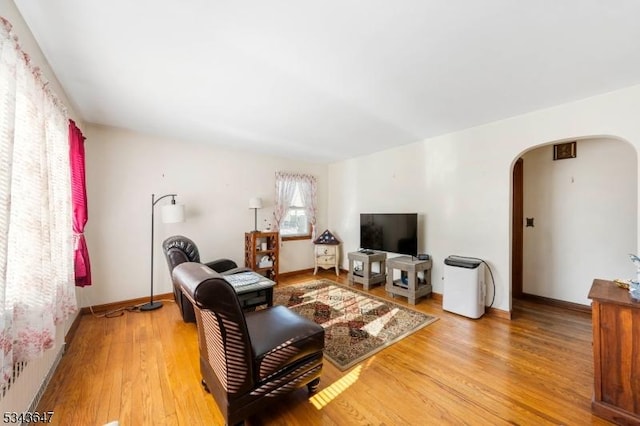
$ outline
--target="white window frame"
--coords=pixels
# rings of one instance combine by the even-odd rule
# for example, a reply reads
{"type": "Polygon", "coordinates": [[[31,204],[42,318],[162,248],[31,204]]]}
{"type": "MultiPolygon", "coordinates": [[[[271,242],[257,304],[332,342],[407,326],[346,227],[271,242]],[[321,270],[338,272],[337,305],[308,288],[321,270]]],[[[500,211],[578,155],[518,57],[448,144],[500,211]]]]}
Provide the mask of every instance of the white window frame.
{"type": "Polygon", "coordinates": [[[315,236],[315,232],[317,212],[317,185],[315,177],[307,174],[283,172],[277,171],[275,178],[275,199],[274,218],[276,222],[276,227],[280,233],[280,240],[305,239],[313,239],[315,236]],[[291,208],[295,209],[300,208],[304,209],[308,225],[308,232],[285,235],[283,235],[282,230],[286,217],[291,216],[291,208]]]}
{"type": "Polygon", "coordinates": [[[287,222],[287,219],[291,217],[292,213],[297,213],[293,216],[299,216],[299,213],[302,213],[306,220],[305,232],[297,233],[284,233],[282,227],[280,231],[282,239],[286,241],[287,240],[293,240],[310,239],[311,237],[312,227],[306,215],[306,210],[301,200],[300,191],[300,183],[297,183],[296,186],[295,194],[291,203],[283,220],[283,224],[287,222]]]}

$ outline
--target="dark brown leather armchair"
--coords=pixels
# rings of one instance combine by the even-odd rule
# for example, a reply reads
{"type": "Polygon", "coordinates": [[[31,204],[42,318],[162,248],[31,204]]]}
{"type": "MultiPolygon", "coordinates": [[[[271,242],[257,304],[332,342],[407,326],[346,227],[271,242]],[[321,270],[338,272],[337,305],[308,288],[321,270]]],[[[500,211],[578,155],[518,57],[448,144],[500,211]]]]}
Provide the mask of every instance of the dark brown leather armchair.
{"type": "MultiPolygon", "coordinates": [[[[168,237],[163,243],[163,248],[169,269],[170,274],[177,265],[186,262],[195,262],[200,263],[200,257],[198,249],[195,243],[190,239],[181,235],[168,237]]],[[[185,322],[196,322],[193,306],[189,300],[185,298],[180,287],[173,281],[174,298],[179,308],[185,322]]],[[[232,260],[224,258],[205,263],[204,264],[215,271],[224,275],[247,271],[251,269],[240,267],[232,260]]]]}
{"type": "Polygon", "coordinates": [[[277,398],[306,385],[310,393],[317,389],[323,364],[324,330],[321,326],[297,314],[284,306],[276,306],[252,312],[243,312],[235,290],[225,279],[198,263],[183,263],[173,269],[173,278],[194,305],[197,323],[201,372],[205,389],[212,394],[228,425],[242,424],[246,418],[271,404],[277,398]]]}

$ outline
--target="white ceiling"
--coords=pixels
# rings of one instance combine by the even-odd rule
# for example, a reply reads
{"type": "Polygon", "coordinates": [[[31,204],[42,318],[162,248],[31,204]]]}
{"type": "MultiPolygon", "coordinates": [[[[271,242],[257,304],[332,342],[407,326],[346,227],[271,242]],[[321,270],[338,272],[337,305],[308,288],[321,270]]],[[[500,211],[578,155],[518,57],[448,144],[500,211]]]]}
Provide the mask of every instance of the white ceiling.
{"type": "Polygon", "coordinates": [[[14,0],[78,113],[85,121],[184,140],[191,140],[319,162],[329,162],[377,151],[640,83],[640,1],[636,0],[255,0],[52,0],[46,1],[14,0]]]}

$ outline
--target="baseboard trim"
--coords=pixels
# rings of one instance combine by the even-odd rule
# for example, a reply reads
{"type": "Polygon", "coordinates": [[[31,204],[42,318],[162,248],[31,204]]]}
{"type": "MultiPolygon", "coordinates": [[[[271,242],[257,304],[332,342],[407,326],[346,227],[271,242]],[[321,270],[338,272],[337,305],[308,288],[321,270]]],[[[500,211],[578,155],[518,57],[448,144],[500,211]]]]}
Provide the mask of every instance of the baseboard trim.
{"type": "Polygon", "coordinates": [[[523,293],[521,299],[549,305],[570,310],[591,314],[592,311],[591,306],[549,298],[541,296],[525,293],[523,293]]]}
{"type": "Polygon", "coordinates": [[[69,346],[71,343],[80,324],[80,321],[83,314],[82,313],[82,312],[83,307],[76,316],[69,329],[65,335],[65,345],[69,346]]]}
{"type": "MultiPolygon", "coordinates": [[[[494,317],[510,320],[512,319],[511,311],[507,311],[491,307],[486,307],[484,315],[494,317]]],[[[435,301],[439,302],[442,306],[443,295],[440,293],[432,292],[430,297],[435,301]]]]}
{"type": "Polygon", "coordinates": [[[510,311],[506,311],[504,310],[491,307],[487,307],[485,311],[485,315],[486,315],[503,319],[510,320],[512,319],[512,312],[510,311]]]}
{"type": "Polygon", "coordinates": [[[307,273],[312,273],[314,270],[314,268],[307,268],[309,269],[295,270],[296,271],[283,272],[279,273],[279,277],[283,277],[284,278],[296,275],[307,273]]]}
{"type": "MultiPolygon", "coordinates": [[[[283,277],[284,278],[297,275],[311,273],[312,275],[315,268],[307,268],[309,269],[304,269],[292,271],[287,272],[279,273],[279,277],[283,277]]],[[[318,271],[319,273],[321,270],[332,271],[335,275],[335,270],[332,268],[327,269],[321,268],[319,268],[318,271]]],[[[342,274],[348,274],[348,270],[343,269],[339,267],[339,272],[342,274]]]]}
{"type": "MultiPolygon", "coordinates": [[[[87,315],[92,313],[101,313],[113,311],[129,307],[140,305],[149,302],[149,297],[142,297],[128,300],[109,303],[100,305],[95,305],[91,307],[83,307],[80,311],[81,315],[87,315]]],[[[174,293],[165,293],[165,294],[154,295],[154,301],[159,301],[166,302],[164,301],[174,302],[174,293]]]]}

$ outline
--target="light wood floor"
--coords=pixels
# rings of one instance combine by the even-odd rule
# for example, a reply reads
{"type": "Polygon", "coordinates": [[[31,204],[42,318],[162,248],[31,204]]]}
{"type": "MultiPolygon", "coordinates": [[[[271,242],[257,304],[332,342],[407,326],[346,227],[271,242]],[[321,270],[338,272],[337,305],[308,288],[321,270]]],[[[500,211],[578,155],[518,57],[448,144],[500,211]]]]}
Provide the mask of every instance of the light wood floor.
{"type": "MultiPolygon", "coordinates": [[[[438,301],[427,299],[417,303],[416,309],[437,316],[439,320],[343,373],[325,361],[319,392],[310,397],[304,388],[275,403],[270,410],[248,420],[247,425],[428,425],[454,424],[487,425],[568,425],[609,424],[590,413],[593,376],[590,315],[526,302],[518,302],[511,321],[492,317],[473,320],[444,312],[438,301]]],[[[74,338],[41,401],[39,410],[54,410],[53,423],[61,425],[101,425],[118,419],[122,425],[218,425],[224,422],[212,398],[200,386],[196,327],[182,322],[176,304],[166,303],[162,309],[145,313],[127,313],[123,316],[109,319],[83,316],[74,338]]],[[[310,273],[282,279],[280,286],[315,278],[310,273]]],[[[386,298],[383,288],[378,287],[372,293],[386,298]]],[[[336,279],[328,270],[319,276],[336,279]]],[[[397,296],[396,302],[406,305],[406,299],[397,296]]],[[[345,283],[347,277],[341,276],[339,281],[345,283]]]]}

